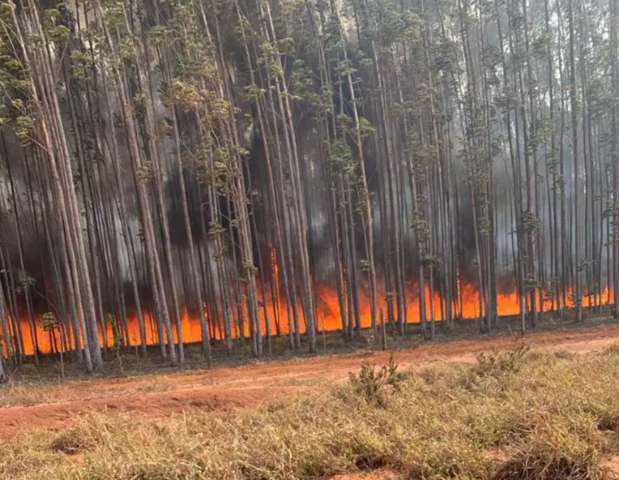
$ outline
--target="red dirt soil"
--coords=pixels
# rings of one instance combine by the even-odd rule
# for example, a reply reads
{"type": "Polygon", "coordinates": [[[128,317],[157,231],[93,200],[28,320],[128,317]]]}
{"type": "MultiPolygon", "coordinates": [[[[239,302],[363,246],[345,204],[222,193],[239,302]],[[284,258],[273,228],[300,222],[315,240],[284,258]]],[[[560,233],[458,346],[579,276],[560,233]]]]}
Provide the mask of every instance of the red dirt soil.
{"type": "MultiPolygon", "coordinates": [[[[9,439],[37,428],[61,429],[67,427],[77,415],[93,411],[126,412],[141,416],[164,416],[196,408],[214,411],[243,407],[253,407],[281,397],[314,391],[347,379],[349,373],[357,370],[364,361],[381,364],[388,360],[391,352],[363,352],[354,354],[329,356],[254,364],[233,368],[216,368],[199,372],[158,374],[118,379],[103,378],[76,382],[60,386],[33,386],[32,388],[53,390],[54,403],[42,403],[30,406],[15,406],[0,408],[0,439],[9,439]]],[[[395,361],[404,368],[413,367],[439,360],[468,362],[473,360],[480,351],[510,349],[514,344],[514,339],[506,336],[493,338],[462,340],[428,344],[394,353],[395,361]]],[[[585,328],[540,332],[527,335],[525,342],[533,348],[542,351],[568,351],[574,353],[600,351],[619,340],[619,325],[614,324],[585,328]]]]}

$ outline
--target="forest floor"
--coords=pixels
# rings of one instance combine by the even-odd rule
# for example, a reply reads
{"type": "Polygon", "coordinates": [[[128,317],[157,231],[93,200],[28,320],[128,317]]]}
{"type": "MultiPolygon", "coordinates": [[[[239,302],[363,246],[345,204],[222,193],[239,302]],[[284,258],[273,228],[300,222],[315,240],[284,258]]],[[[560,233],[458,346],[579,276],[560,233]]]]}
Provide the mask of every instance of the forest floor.
{"type": "MultiPolygon", "coordinates": [[[[10,439],[33,430],[44,429],[57,431],[69,428],[75,418],[90,412],[127,413],[133,416],[164,417],[187,410],[224,411],[246,407],[255,407],[281,398],[322,391],[333,385],[344,381],[364,363],[385,364],[391,355],[402,369],[415,368],[442,360],[453,362],[474,362],[479,352],[508,350],[523,337],[503,335],[438,341],[426,343],[393,352],[367,351],[335,355],[325,355],[252,363],[234,367],[223,367],[185,372],[181,371],[161,372],[120,377],[105,377],[57,382],[31,383],[27,381],[15,381],[0,389],[0,440],[10,439]]],[[[601,322],[594,325],[540,331],[528,333],[523,341],[535,351],[582,353],[601,351],[619,341],[619,324],[601,322]]]]}

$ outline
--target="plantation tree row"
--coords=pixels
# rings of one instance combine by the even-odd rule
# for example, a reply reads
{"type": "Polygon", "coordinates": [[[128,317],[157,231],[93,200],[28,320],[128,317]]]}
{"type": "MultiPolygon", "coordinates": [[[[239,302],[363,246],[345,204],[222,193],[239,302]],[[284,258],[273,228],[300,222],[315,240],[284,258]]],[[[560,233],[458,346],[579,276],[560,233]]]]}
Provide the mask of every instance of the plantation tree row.
{"type": "Polygon", "coordinates": [[[52,351],[70,351],[89,371],[102,366],[102,350],[131,346],[144,356],[153,342],[171,363],[184,362],[186,343],[198,336],[205,359],[210,362],[213,341],[222,341],[228,351],[247,338],[254,356],[271,351],[273,337],[287,336],[290,348],[317,349],[317,335],[333,317],[348,340],[363,327],[380,328],[383,322],[402,335],[417,321],[425,338],[433,338],[439,320],[448,327],[473,300],[482,333],[495,328],[504,293],[517,297],[522,330],[533,328],[546,310],[583,320],[585,307],[611,306],[616,316],[619,281],[619,0],[69,0],[65,2],[24,0],[0,3],[0,329],[1,360],[20,363],[31,352],[38,363],[41,329],[49,334],[52,351]],[[332,291],[338,308],[326,310],[323,291],[332,291]]]}

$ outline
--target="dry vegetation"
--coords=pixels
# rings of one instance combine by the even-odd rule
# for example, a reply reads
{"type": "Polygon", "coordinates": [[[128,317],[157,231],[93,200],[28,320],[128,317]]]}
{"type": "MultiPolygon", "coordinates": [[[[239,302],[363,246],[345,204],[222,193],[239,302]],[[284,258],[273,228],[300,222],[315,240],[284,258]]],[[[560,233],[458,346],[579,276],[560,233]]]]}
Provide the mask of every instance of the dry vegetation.
{"type": "Polygon", "coordinates": [[[39,376],[23,377],[9,380],[2,388],[0,396],[0,408],[22,406],[31,406],[43,404],[51,404],[59,402],[76,401],[84,402],[104,395],[109,396],[123,396],[167,391],[173,388],[178,380],[174,376],[161,374],[126,377],[100,377],[107,378],[107,382],[101,381],[90,383],[79,376],[68,379],[52,378],[45,372],[39,376]],[[124,378],[131,378],[132,382],[117,383],[124,378]]]}
{"type": "Polygon", "coordinates": [[[158,421],[119,415],[96,414],[81,418],[71,429],[57,433],[41,431],[0,445],[0,479],[168,480],[173,479],[294,479],[327,478],[341,473],[388,468],[412,479],[597,479],[610,477],[612,473],[601,465],[619,449],[619,392],[616,381],[619,375],[619,346],[597,354],[532,353],[520,345],[508,352],[480,355],[474,364],[436,363],[417,371],[400,372],[393,363],[381,368],[365,365],[350,381],[320,395],[281,400],[259,409],[240,410],[226,415],[196,411],[158,421]]]}

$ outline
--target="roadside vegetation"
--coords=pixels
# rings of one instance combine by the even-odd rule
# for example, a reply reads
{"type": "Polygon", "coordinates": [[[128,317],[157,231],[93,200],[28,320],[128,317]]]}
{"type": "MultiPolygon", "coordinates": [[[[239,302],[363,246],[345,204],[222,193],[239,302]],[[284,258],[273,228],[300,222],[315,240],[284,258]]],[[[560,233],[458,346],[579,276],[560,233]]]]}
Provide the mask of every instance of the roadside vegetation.
{"type": "Polygon", "coordinates": [[[93,414],[77,419],[70,429],[60,432],[39,431],[0,445],[0,478],[58,480],[62,479],[117,480],[223,479],[276,480],[329,478],[342,473],[389,468],[410,479],[606,479],[614,475],[607,462],[619,449],[619,394],[616,380],[619,375],[619,345],[599,354],[533,353],[520,343],[508,352],[481,354],[474,364],[436,363],[418,370],[400,371],[396,359],[381,367],[367,364],[347,382],[321,394],[285,399],[257,409],[240,410],[222,414],[197,410],[165,419],[136,419],[128,415],[93,414]]]}

